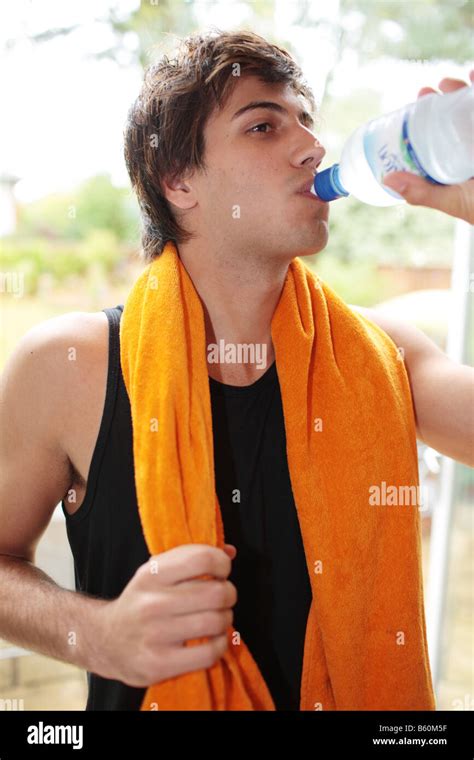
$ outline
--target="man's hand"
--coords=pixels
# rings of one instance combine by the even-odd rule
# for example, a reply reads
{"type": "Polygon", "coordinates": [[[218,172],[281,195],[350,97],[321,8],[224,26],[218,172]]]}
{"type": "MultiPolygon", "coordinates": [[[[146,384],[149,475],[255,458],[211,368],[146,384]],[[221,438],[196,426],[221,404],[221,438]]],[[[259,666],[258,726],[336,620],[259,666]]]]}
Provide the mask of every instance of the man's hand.
{"type": "Polygon", "coordinates": [[[237,599],[236,587],[227,579],[231,569],[231,560],[235,558],[236,548],[226,543],[223,549],[201,544],[189,544],[180,546],[152,557],[140,567],[119,596],[102,607],[98,611],[97,646],[102,654],[96,672],[103,677],[115,679],[134,687],[145,687],[191,671],[210,668],[228,649],[227,630],[233,621],[232,609],[237,599]],[[185,641],[207,637],[207,642],[185,646],[185,641]]]}
{"type": "MultiPolygon", "coordinates": [[[[447,186],[436,185],[410,172],[403,171],[401,172],[392,172],[384,178],[384,184],[397,192],[411,205],[421,205],[442,211],[454,217],[462,219],[474,225],[474,178],[458,184],[447,186]]],[[[451,78],[443,78],[439,84],[439,90],[447,93],[468,85],[464,81],[451,78]]],[[[418,98],[436,92],[432,87],[422,87],[418,94],[418,98]]],[[[469,72],[470,81],[474,84],[474,69],[469,72]]]]}

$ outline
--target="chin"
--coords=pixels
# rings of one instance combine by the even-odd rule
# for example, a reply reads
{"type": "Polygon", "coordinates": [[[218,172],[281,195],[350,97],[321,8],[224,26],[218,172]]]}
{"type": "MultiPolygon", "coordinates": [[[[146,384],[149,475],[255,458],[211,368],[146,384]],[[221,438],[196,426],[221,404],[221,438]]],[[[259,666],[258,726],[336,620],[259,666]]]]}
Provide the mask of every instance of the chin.
{"type": "Polygon", "coordinates": [[[327,246],[329,238],[329,229],[326,221],[321,223],[318,233],[313,240],[301,245],[301,252],[294,255],[304,257],[316,254],[322,251],[327,246]]]}

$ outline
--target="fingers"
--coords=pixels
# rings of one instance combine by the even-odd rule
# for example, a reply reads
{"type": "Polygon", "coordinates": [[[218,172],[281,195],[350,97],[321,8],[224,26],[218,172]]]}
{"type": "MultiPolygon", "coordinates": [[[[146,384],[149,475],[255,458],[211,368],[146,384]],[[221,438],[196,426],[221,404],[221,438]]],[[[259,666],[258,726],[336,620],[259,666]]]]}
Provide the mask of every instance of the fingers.
{"type": "Polygon", "coordinates": [[[229,645],[228,635],[227,632],[219,636],[211,638],[209,641],[202,644],[182,647],[171,645],[166,648],[166,655],[163,659],[160,668],[160,680],[166,680],[169,678],[173,678],[180,674],[195,671],[211,668],[225,653],[229,645]]]}
{"type": "Polygon", "coordinates": [[[235,586],[231,581],[209,580],[202,581],[189,581],[174,586],[166,596],[166,600],[161,600],[160,611],[164,614],[181,615],[211,609],[222,609],[233,607],[237,600],[237,591],[235,586]]]}
{"type": "Polygon", "coordinates": [[[419,98],[425,95],[429,94],[436,93],[436,90],[430,87],[424,86],[426,87],[422,87],[418,93],[417,97],[419,98]]]}
{"type": "MultiPolygon", "coordinates": [[[[470,83],[456,78],[446,77],[441,80],[438,85],[439,89],[442,93],[446,93],[454,91],[466,86],[470,83]]],[[[428,86],[424,86],[419,91],[417,97],[419,98],[429,94],[439,92],[433,88],[428,86]]],[[[472,84],[474,81],[474,68],[469,73],[469,79],[472,84]]]]}
{"type": "Polygon", "coordinates": [[[237,553],[237,550],[235,546],[231,544],[224,544],[223,548],[225,552],[229,555],[231,559],[234,559],[237,553]]]}
{"type": "Polygon", "coordinates": [[[396,191],[411,205],[421,205],[442,211],[454,217],[462,219],[474,225],[474,178],[462,183],[449,186],[436,185],[414,174],[407,172],[392,172],[383,179],[384,184],[396,191]]]}
{"type": "Polygon", "coordinates": [[[213,546],[202,544],[185,544],[151,557],[148,562],[141,566],[137,572],[145,586],[171,586],[193,578],[204,577],[223,579],[227,578],[231,570],[231,558],[224,550],[213,546]]]}
{"type": "Polygon", "coordinates": [[[233,622],[234,615],[231,609],[224,610],[206,610],[199,614],[191,614],[178,616],[163,620],[157,620],[156,624],[153,629],[153,637],[149,642],[157,647],[165,645],[172,645],[183,646],[185,642],[204,637],[214,637],[224,634],[233,622]]]}
{"type": "Polygon", "coordinates": [[[438,87],[441,91],[445,93],[454,91],[468,85],[469,84],[465,81],[453,78],[443,78],[439,83],[438,87]]]}

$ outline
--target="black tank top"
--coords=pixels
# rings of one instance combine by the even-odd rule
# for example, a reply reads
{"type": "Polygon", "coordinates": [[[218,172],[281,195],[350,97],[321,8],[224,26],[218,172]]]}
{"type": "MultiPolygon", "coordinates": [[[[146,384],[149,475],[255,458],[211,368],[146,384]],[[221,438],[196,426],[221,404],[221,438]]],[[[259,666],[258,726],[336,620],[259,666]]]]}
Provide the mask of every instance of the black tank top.
{"type": "MultiPolygon", "coordinates": [[[[305,631],[311,599],[311,588],[287,464],[285,429],[277,371],[275,362],[253,384],[241,387],[226,385],[209,377],[212,409],[216,487],[222,514],[226,542],[234,544],[238,550],[229,578],[237,588],[238,600],[234,608],[234,629],[240,633],[257,663],[271,693],[278,710],[298,710],[305,631]]],[[[134,477],[132,425],[130,405],[120,366],[119,326],[123,305],[103,310],[109,321],[109,359],[105,402],[98,436],[92,457],[84,501],[74,514],[68,515],[62,502],[68,537],[74,559],[76,590],[105,599],[117,598],[138,568],[150,558],[140,523],[134,477]]],[[[139,710],[146,691],[87,672],[89,689],[86,710],[139,710]]]]}

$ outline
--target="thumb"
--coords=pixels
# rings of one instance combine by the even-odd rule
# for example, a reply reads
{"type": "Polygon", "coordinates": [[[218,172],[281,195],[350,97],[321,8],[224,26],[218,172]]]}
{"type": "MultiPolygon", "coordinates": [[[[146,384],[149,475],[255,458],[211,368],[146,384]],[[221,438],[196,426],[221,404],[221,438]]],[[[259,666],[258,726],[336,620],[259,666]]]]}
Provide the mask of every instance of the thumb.
{"type": "Polygon", "coordinates": [[[472,224],[472,190],[468,183],[449,185],[436,185],[415,174],[403,171],[401,172],[392,172],[384,177],[383,183],[403,197],[408,204],[417,206],[421,205],[442,211],[452,216],[464,219],[472,224]]]}

